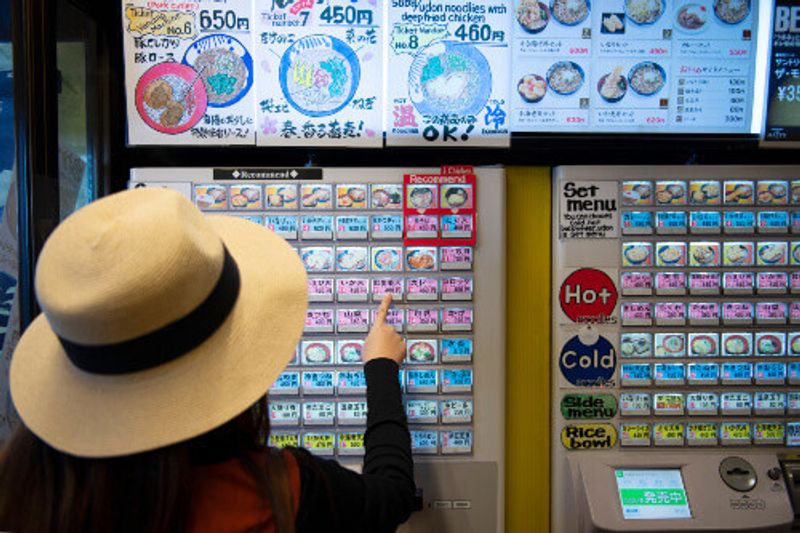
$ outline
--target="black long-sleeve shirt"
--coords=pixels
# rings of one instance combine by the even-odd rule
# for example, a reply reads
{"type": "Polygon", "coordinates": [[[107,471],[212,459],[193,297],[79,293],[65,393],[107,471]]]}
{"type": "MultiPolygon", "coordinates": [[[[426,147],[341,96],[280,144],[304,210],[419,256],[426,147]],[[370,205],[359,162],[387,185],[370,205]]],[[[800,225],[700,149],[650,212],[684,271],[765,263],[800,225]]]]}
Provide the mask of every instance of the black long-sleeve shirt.
{"type": "Polygon", "coordinates": [[[365,439],[365,454],[362,474],[357,474],[334,461],[318,458],[303,450],[292,450],[300,466],[301,490],[296,526],[298,533],[326,531],[369,532],[391,532],[408,519],[413,509],[415,493],[410,437],[401,398],[397,364],[389,359],[382,358],[370,361],[364,367],[367,384],[367,398],[368,412],[365,439]]]}

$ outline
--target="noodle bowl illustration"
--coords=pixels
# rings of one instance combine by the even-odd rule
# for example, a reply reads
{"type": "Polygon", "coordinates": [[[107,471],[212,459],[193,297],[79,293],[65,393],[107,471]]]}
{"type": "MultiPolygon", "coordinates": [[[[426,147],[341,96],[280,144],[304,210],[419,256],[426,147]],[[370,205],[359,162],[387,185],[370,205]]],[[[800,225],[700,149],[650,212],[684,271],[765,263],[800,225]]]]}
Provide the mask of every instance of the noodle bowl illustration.
{"type": "Polygon", "coordinates": [[[419,113],[423,115],[476,115],[482,110],[491,93],[492,81],[491,69],[484,55],[472,44],[446,41],[433,44],[424,49],[415,57],[409,70],[409,95],[419,113]]]}
{"type": "Polygon", "coordinates": [[[217,34],[212,34],[195,41],[187,50],[183,58],[182,62],[196,70],[203,81],[208,97],[208,107],[228,107],[242,99],[249,91],[253,83],[253,62],[250,54],[243,44],[232,36],[217,34]]]}
{"type": "Polygon", "coordinates": [[[282,90],[290,105],[303,114],[310,117],[321,117],[335,114],[349,104],[354,97],[360,81],[360,64],[355,52],[344,42],[334,37],[323,35],[312,35],[298,40],[288,48],[282,57],[279,72],[279,79],[282,90]]]}

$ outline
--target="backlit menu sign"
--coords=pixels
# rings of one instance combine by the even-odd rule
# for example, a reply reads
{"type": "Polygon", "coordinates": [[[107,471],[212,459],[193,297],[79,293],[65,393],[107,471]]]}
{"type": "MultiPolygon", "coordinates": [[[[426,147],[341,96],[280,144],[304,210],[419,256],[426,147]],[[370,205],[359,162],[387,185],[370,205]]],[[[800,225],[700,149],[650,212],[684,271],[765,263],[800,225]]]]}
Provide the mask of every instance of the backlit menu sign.
{"type": "Polygon", "coordinates": [[[769,89],[767,97],[767,109],[764,135],[766,143],[771,144],[775,142],[796,141],[800,138],[800,7],[791,1],[777,0],[775,8],[773,26],[771,62],[769,77],[769,89]]]}
{"type": "Polygon", "coordinates": [[[543,132],[563,131],[567,132],[750,133],[758,17],[757,3],[750,0],[553,0],[548,3],[536,0],[514,0],[515,13],[511,89],[512,131],[543,132]]]}

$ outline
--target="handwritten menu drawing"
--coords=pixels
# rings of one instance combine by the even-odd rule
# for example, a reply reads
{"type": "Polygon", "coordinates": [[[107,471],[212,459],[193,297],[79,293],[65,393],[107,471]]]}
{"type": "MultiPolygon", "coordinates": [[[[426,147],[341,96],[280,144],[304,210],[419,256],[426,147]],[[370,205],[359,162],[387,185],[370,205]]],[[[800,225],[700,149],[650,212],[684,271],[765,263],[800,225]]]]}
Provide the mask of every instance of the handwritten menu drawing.
{"type": "Polygon", "coordinates": [[[251,2],[247,0],[229,0],[223,4],[213,1],[174,3],[125,0],[122,12],[123,19],[128,119],[128,140],[130,144],[251,144],[255,141],[253,88],[254,76],[251,48],[251,2]]]}
{"type": "Polygon", "coordinates": [[[257,145],[337,145],[382,146],[382,92],[383,88],[382,21],[382,2],[375,0],[327,0],[314,2],[309,0],[286,0],[256,3],[255,12],[257,27],[255,47],[257,60],[257,145]]]}
{"type": "Polygon", "coordinates": [[[506,0],[484,0],[464,2],[400,0],[392,0],[389,6],[387,34],[389,43],[388,60],[387,145],[478,145],[507,146],[509,142],[507,80],[511,61],[509,43],[510,3],[506,0]]]}

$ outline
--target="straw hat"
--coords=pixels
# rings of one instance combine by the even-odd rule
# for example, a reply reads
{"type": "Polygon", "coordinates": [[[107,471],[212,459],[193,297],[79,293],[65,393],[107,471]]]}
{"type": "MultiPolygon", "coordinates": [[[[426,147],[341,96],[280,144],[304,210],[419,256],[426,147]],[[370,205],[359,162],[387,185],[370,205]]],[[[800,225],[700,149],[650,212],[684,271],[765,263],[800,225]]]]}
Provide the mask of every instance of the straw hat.
{"type": "Polygon", "coordinates": [[[36,318],[22,336],[11,360],[10,385],[12,398],[26,426],[54,448],[81,457],[107,457],[136,453],[176,443],[204,433],[234,418],[263,396],[294,354],[303,327],[307,296],[306,274],[298,255],[280,236],[243,218],[202,215],[187,199],[172,190],[143,188],[118,193],[96,201],[65,220],[46,242],[37,265],[35,289],[43,314],[36,318]]]}

